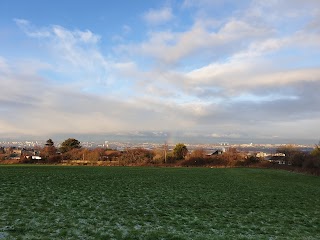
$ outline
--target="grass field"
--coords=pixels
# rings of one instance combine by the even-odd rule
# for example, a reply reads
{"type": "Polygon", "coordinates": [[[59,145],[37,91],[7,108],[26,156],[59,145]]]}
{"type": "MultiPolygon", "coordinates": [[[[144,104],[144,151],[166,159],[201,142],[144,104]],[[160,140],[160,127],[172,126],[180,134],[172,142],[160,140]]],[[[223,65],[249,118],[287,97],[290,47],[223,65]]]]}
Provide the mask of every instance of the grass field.
{"type": "Polygon", "coordinates": [[[220,169],[198,168],[136,168],[114,167],[73,167],[51,166],[0,166],[0,239],[153,239],[298,239],[320,239],[320,178],[282,171],[255,169],[220,169]]]}

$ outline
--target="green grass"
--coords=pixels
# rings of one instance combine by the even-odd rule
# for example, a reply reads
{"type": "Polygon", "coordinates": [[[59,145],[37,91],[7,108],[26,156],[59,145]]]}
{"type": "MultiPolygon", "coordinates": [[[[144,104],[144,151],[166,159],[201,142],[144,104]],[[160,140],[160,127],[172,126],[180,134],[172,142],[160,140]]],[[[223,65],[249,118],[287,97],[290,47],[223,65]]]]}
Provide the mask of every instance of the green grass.
{"type": "Polygon", "coordinates": [[[320,178],[282,171],[255,169],[219,169],[197,168],[137,168],[115,167],[73,167],[51,166],[0,166],[0,239],[151,239],[291,239],[320,239],[320,178]]]}

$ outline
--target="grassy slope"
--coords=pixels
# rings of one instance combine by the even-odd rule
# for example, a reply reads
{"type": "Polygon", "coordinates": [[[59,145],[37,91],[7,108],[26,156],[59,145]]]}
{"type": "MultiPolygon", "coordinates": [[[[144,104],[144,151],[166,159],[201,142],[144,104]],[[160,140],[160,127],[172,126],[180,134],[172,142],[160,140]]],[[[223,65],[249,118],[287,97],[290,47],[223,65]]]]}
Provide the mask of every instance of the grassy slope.
{"type": "Polygon", "coordinates": [[[30,238],[35,239],[63,239],[67,238],[80,239],[236,239],[320,239],[320,178],[281,171],[253,169],[157,168],[131,168],[28,166],[0,166],[0,239],[30,238]]]}

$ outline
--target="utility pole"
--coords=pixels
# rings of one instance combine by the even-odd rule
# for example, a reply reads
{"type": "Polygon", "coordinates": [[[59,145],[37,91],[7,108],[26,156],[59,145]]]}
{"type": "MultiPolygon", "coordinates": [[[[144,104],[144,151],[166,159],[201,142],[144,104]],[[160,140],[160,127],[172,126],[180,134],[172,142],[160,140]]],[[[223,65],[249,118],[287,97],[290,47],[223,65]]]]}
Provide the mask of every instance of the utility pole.
{"type": "Polygon", "coordinates": [[[164,163],[167,163],[167,155],[168,147],[167,142],[165,142],[164,147],[164,163]]]}

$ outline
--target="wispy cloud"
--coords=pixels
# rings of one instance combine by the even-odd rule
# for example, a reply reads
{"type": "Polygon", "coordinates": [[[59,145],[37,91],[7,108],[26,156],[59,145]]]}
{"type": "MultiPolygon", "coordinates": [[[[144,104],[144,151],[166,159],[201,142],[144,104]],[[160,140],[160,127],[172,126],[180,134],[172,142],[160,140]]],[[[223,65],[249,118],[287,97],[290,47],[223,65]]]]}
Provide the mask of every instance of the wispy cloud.
{"type": "Polygon", "coordinates": [[[40,30],[35,28],[35,27],[31,25],[29,21],[24,19],[14,19],[14,20],[16,23],[28,36],[33,37],[48,37],[50,36],[50,32],[45,29],[40,29],[40,30]]]}
{"type": "Polygon", "coordinates": [[[157,9],[151,9],[143,15],[143,19],[145,20],[147,24],[154,25],[159,25],[167,22],[173,19],[174,16],[172,12],[171,8],[167,7],[163,7],[165,8],[157,9]]]}

